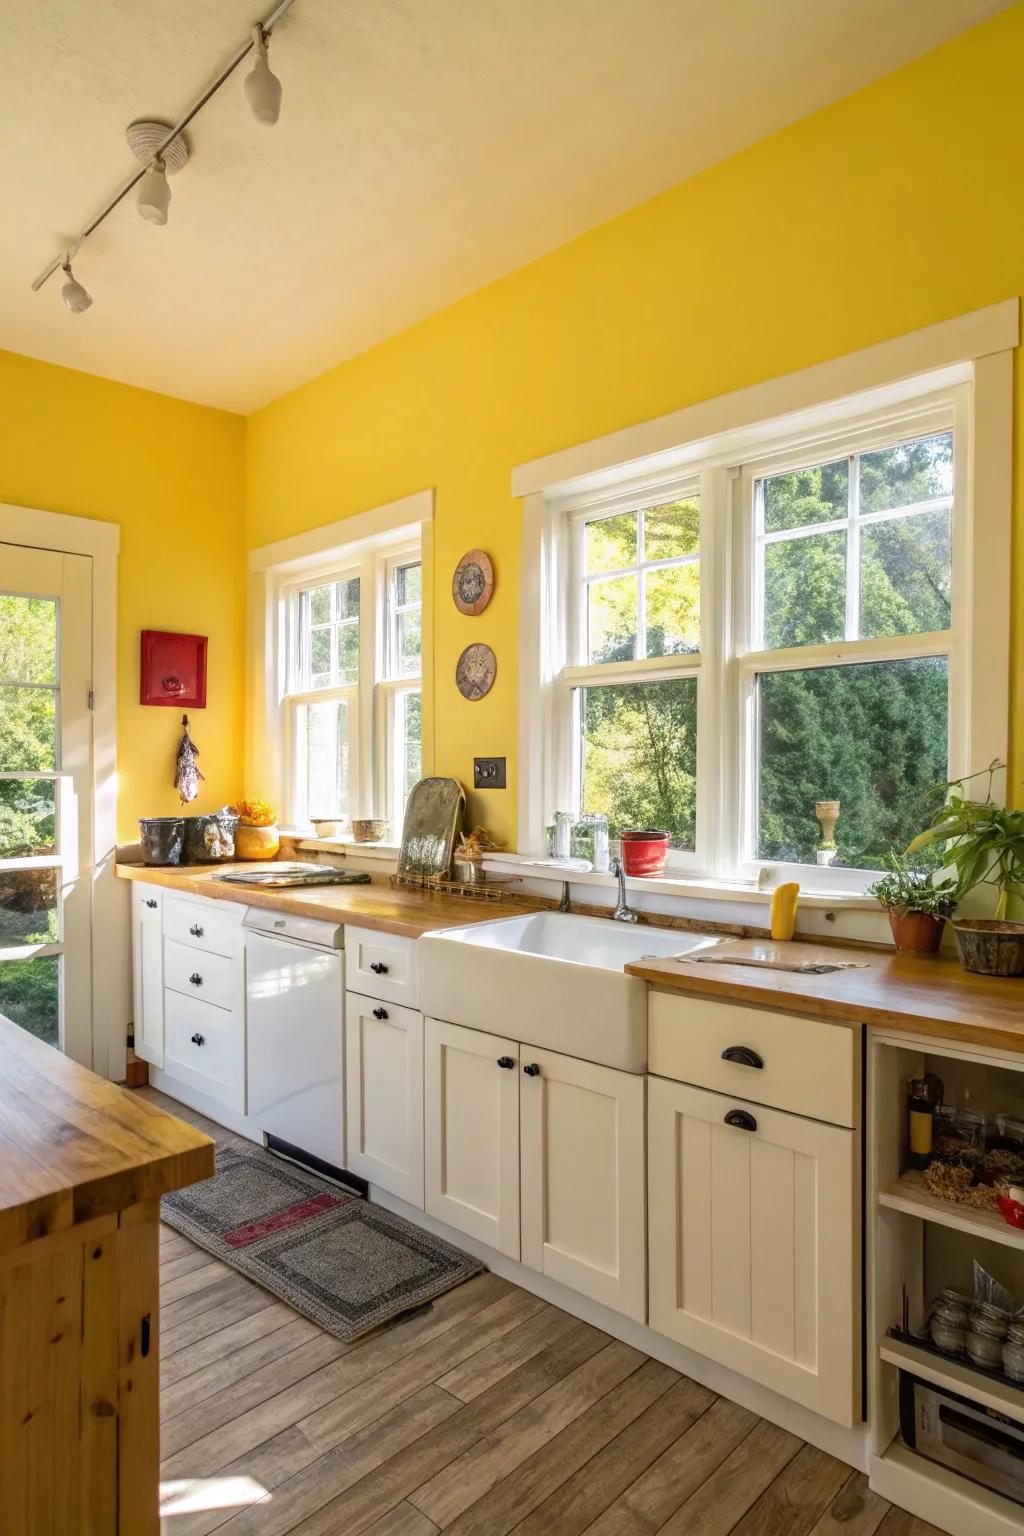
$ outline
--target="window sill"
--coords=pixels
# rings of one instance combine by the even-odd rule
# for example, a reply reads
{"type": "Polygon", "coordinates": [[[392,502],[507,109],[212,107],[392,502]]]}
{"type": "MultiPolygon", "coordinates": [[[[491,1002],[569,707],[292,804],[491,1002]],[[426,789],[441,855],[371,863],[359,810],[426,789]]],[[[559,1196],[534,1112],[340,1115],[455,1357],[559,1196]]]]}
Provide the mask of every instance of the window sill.
{"type": "MultiPolygon", "coordinates": [[[[770,905],[772,894],[771,889],[759,889],[753,882],[718,880],[702,877],[669,874],[657,877],[626,876],[628,891],[636,895],[693,898],[718,901],[747,902],[763,907],[770,905]]],[[[567,879],[571,885],[613,890],[617,884],[617,877],[609,873],[565,871],[537,864],[524,856],[513,854],[497,854],[484,857],[484,870],[497,875],[518,875],[524,879],[561,883],[567,879]]],[[[850,891],[800,890],[800,905],[808,909],[880,912],[880,906],[873,897],[850,891]]]]}
{"type": "Polygon", "coordinates": [[[338,855],[355,854],[362,858],[396,861],[400,845],[396,842],[384,841],[372,843],[359,842],[350,836],[323,838],[307,837],[293,833],[296,837],[296,846],[298,850],[329,852],[338,855]]]}

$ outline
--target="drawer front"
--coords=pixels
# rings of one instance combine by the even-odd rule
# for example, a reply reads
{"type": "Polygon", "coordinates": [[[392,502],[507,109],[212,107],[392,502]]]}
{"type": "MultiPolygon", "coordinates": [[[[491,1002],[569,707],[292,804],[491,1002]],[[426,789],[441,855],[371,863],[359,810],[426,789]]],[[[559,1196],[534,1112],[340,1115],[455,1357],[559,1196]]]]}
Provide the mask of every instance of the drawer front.
{"type": "Polygon", "coordinates": [[[164,981],[168,988],[220,1008],[241,1010],[244,1002],[244,961],[242,956],[232,958],[208,952],[164,937],[164,981]]]}
{"type": "Polygon", "coordinates": [[[199,1091],[231,1107],[244,1112],[244,1019],[240,1013],[230,1012],[194,998],[168,991],[165,996],[165,1071],[188,1082],[199,1091]]]}
{"type": "Polygon", "coordinates": [[[649,1073],[850,1128],[858,1124],[859,1076],[859,1030],[811,1019],[673,993],[652,991],[649,998],[649,1073]]]}
{"type": "Polygon", "coordinates": [[[246,910],[244,906],[226,902],[219,903],[169,895],[164,902],[164,936],[216,954],[228,956],[240,954],[245,946],[242,925],[246,910]]]}
{"type": "Polygon", "coordinates": [[[347,925],[345,929],[346,982],[348,989],[369,997],[378,998],[415,1008],[417,1003],[416,953],[414,940],[347,925]]]}
{"type": "Polygon", "coordinates": [[[136,921],[159,927],[162,921],[163,893],[159,887],[142,882],[137,882],[132,885],[132,900],[133,914],[136,921]]]}

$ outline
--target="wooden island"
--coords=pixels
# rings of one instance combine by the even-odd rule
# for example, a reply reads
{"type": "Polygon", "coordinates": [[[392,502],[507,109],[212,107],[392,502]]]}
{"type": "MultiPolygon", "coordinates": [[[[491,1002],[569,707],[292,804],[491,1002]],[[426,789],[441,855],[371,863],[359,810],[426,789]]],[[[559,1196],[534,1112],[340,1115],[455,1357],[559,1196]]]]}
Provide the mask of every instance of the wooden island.
{"type": "Polygon", "coordinates": [[[213,1143],[199,1131],[88,1071],[0,1015],[0,1492],[3,1536],[157,1536],[159,1527],[158,1305],[159,1203],[161,1194],[213,1174],[213,1143]]]}

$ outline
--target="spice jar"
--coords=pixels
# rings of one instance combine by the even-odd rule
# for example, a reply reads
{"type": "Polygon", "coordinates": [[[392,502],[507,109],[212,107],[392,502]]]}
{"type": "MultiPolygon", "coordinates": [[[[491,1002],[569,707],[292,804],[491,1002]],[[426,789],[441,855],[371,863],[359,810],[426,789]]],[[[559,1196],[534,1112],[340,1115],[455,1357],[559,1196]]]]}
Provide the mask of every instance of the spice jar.
{"type": "Polygon", "coordinates": [[[969,1317],[969,1308],[959,1301],[948,1300],[941,1296],[932,1305],[929,1320],[929,1330],[932,1341],[936,1347],[949,1354],[963,1354],[966,1346],[966,1334],[969,1317]]]}
{"type": "Polygon", "coordinates": [[[1002,1357],[1002,1364],[1004,1373],[1013,1380],[1024,1383],[1024,1341],[1019,1342],[1009,1339],[1003,1344],[1002,1357]]]}
{"type": "Polygon", "coordinates": [[[979,1303],[972,1309],[969,1329],[966,1336],[966,1350],[969,1358],[977,1365],[984,1369],[999,1369],[1003,1362],[1003,1347],[1007,1338],[1008,1326],[1006,1315],[1000,1309],[985,1303],[979,1303]]]}

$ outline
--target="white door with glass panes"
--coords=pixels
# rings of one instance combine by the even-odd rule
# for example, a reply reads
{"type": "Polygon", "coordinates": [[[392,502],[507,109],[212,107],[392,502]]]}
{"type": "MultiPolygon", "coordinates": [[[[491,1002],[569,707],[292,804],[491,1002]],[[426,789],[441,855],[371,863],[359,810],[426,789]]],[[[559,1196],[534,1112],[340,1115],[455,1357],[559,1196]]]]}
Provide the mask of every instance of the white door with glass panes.
{"type": "Polygon", "coordinates": [[[92,640],[92,558],[0,543],[0,1014],[86,1065],[92,1064],[92,991],[90,913],[92,734],[90,703],[92,640]]]}

